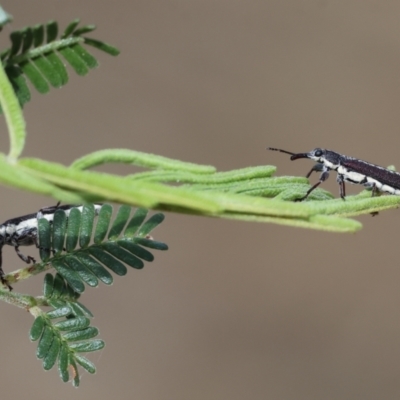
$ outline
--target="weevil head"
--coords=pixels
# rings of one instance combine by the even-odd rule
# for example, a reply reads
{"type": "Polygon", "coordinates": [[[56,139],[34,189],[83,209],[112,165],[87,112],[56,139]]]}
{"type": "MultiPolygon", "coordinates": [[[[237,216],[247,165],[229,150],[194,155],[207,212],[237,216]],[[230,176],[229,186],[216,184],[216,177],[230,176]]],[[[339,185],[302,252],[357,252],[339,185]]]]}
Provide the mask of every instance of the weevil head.
{"type": "Polygon", "coordinates": [[[318,162],[323,162],[324,159],[326,154],[326,149],[316,148],[310,152],[308,158],[318,162]]]}
{"type": "Polygon", "coordinates": [[[306,158],[311,159],[320,163],[324,163],[326,159],[328,153],[332,155],[333,154],[338,155],[338,154],[331,151],[320,148],[316,148],[313,150],[307,153],[294,153],[281,149],[274,148],[268,147],[267,150],[278,151],[287,154],[291,155],[290,159],[293,160],[304,158],[306,158]]]}
{"type": "Polygon", "coordinates": [[[307,153],[302,153],[294,154],[291,156],[291,160],[294,160],[302,158],[307,158],[322,163],[324,160],[326,152],[326,150],[320,148],[316,148],[311,151],[307,153]]]}

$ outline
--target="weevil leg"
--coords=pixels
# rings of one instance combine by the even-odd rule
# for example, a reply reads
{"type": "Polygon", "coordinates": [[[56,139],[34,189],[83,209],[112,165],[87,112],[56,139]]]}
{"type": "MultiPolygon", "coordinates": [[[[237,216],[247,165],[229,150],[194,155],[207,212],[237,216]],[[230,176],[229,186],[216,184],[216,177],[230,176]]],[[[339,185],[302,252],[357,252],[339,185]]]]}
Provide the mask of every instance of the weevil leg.
{"type": "Polygon", "coordinates": [[[321,163],[316,163],[311,169],[307,175],[306,174],[306,178],[309,178],[314,171],[317,172],[322,172],[324,169],[324,165],[321,163]]]}
{"type": "MultiPolygon", "coordinates": [[[[375,182],[363,182],[364,186],[371,189],[372,192],[371,197],[374,197],[378,195],[379,190],[377,187],[375,182]]],[[[375,211],[377,212],[372,212],[370,213],[373,217],[379,214],[379,212],[375,211]]]]}
{"type": "Polygon", "coordinates": [[[10,291],[14,290],[12,289],[14,288],[10,285],[5,277],[5,274],[2,268],[0,270],[0,279],[2,284],[6,286],[9,290],[10,291]]]}
{"type": "Polygon", "coordinates": [[[38,236],[36,235],[32,237],[32,239],[34,243],[36,248],[40,250],[48,250],[48,249],[41,246],[40,246],[38,238],[38,236]]]}
{"type": "MultiPolygon", "coordinates": [[[[372,193],[371,197],[375,197],[378,193],[379,191],[376,185],[376,183],[373,183],[372,186],[372,193]]],[[[370,213],[372,217],[374,217],[378,215],[380,213],[376,211],[377,212],[372,212],[370,213]]]]}
{"type": "Polygon", "coordinates": [[[372,190],[370,191],[372,192],[371,197],[376,197],[379,192],[379,190],[375,182],[368,182],[365,178],[365,182],[363,181],[360,183],[362,184],[368,189],[372,190]]]}
{"type": "Polygon", "coordinates": [[[337,177],[337,181],[339,185],[340,196],[344,201],[346,196],[345,187],[344,176],[342,174],[338,174],[337,177]]]}
{"type": "Polygon", "coordinates": [[[32,262],[34,265],[36,262],[36,261],[33,257],[24,255],[19,249],[19,246],[16,246],[14,247],[17,254],[22,260],[28,264],[32,262]]]}
{"type": "Polygon", "coordinates": [[[306,195],[299,199],[294,200],[297,201],[302,201],[306,199],[312,191],[316,189],[321,183],[328,179],[329,175],[329,170],[327,169],[325,169],[322,173],[318,182],[311,187],[306,193],[306,195]]]}
{"type": "Polygon", "coordinates": [[[371,197],[373,197],[377,196],[377,195],[379,191],[376,185],[376,183],[373,183],[372,186],[372,192],[371,197]]]}
{"type": "Polygon", "coordinates": [[[3,285],[7,286],[10,291],[14,290],[13,289],[11,285],[10,285],[5,277],[5,274],[2,267],[2,246],[0,249],[0,280],[3,285]]]}

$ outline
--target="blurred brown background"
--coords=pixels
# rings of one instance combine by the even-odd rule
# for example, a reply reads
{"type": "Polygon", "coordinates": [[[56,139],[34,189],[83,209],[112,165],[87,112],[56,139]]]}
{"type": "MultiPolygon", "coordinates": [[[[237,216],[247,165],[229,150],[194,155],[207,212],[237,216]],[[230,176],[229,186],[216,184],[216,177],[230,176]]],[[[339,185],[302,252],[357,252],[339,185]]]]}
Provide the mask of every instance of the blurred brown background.
{"type": "MultiPolygon", "coordinates": [[[[194,162],[212,164],[223,170],[271,163],[279,166],[278,174],[304,175],[311,166],[307,161],[292,163],[284,155],[265,151],[267,145],[299,152],[322,146],[383,165],[395,164],[400,169],[400,3],[391,1],[150,1],[106,1],[6,0],[1,3],[15,18],[13,26],[2,31],[1,46],[6,47],[11,30],[56,18],[63,27],[76,16],[99,27],[92,36],[116,45],[123,53],[116,59],[94,51],[102,66],[83,79],[71,72],[70,84],[43,97],[34,92],[33,101],[25,107],[29,135],[24,155],[39,157],[67,164],[87,152],[110,147],[130,148],[194,162]]],[[[1,397],[20,399],[33,395],[42,399],[183,399],[397,399],[400,394],[400,290],[399,231],[400,211],[392,210],[375,217],[360,217],[365,229],[355,235],[339,235],[264,224],[253,224],[170,214],[155,234],[170,245],[170,252],[156,254],[156,261],[139,272],[132,270],[125,279],[116,278],[113,286],[87,290],[83,301],[96,314],[93,324],[99,327],[108,347],[91,357],[98,369],[96,376],[84,375],[79,391],[59,381],[56,370],[45,373],[35,355],[36,344],[28,342],[32,316],[1,302],[1,397]]],[[[1,187],[0,221],[32,211],[55,201],[1,187]]],[[[42,276],[16,286],[17,291],[40,293],[42,276]]],[[[11,248],[5,248],[5,271],[22,266],[11,248]]],[[[2,152],[7,152],[8,140],[4,127],[0,142],[2,152]]],[[[325,187],[338,194],[334,173],[325,187]]],[[[361,187],[350,187],[349,192],[358,193],[361,187]]]]}

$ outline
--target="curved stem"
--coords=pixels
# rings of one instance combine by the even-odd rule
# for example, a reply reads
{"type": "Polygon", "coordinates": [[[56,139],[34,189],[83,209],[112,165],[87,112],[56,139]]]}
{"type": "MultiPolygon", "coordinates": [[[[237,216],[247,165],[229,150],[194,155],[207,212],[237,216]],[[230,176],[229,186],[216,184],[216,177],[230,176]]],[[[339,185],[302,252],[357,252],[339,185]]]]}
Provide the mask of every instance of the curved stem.
{"type": "Polygon", "coordinates": [[[26,134],[25,122],[20,105],[13,88],[7,76],[2,63],[0,63],[0,103],[5,116],[9,134],[10,142],[10,148],[8,159],[13,164],[20,155],[24,147],[26,134]]]}

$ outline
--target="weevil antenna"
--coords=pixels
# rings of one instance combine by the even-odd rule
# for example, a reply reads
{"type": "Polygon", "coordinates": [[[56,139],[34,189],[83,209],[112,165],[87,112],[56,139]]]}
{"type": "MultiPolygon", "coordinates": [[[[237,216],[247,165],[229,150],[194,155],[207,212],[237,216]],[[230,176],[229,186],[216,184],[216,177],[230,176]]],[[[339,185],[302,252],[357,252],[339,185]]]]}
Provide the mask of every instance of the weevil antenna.
{"type": "Polygon", "coordinates": [[[274,148],[268,147],[266,148],[269,150],[276,151],[291,155],[291,160],[295,160],[301,158],[309,158],[309,153],[294,153],[281,149],[274,148]]]}
{"type": "Polygon", "coordinates": [[[284,153],[291,155],[295,155],[296,153],[291,152],[281,149],[274,148],[270,147],[267,147],[267,150],[276,151],[284,153]]]}

